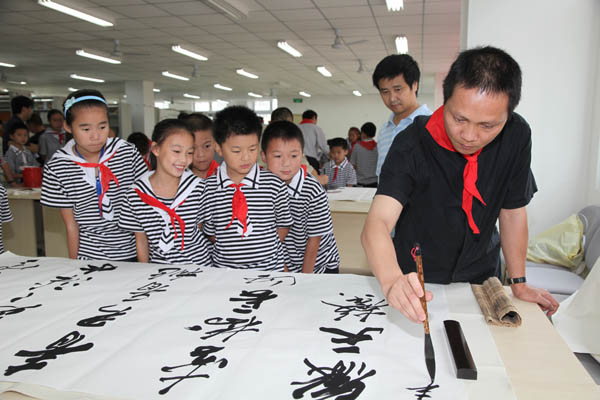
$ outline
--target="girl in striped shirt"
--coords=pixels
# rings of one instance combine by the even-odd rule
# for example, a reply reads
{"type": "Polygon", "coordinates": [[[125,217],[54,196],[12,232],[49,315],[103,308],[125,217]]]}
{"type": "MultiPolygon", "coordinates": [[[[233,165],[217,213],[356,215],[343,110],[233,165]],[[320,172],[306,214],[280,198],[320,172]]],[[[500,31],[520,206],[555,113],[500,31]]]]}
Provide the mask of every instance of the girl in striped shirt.
{"type": "Polygon", "coordinates": [[[139,153],[134,146],[118,138],[108,138],[109,128],[108,107],[105,99],[101,93],[95,90],[84,89],[71,93],[64,102],[65,128],[73,137],[64,147],[56,152],[50,161],[45,164],[42,187],[41,205],[59,208],[66,227],[69,258],[134,261],[136,257],[134,235],[119,228],[117,224],[122,208],[127,190],[147,169],[139,153]]]}
{"type": "Polygon", "coordinates": [[[128,192],[125,204],[128,212],[120,215],[119,227],[135,233],[138,261],[171,264],[194,264],[211,267],[210,252],[211,244],[202,232],[203,215],[199,212],[204,199],[205,183],[188,169],[192,161],[194,153],[194,136],[185,122],[175,119],[167,119],[160,122],[155,126],[152,137],[151,157],[155,158],[156,170],[145,173],[128,192]]]}

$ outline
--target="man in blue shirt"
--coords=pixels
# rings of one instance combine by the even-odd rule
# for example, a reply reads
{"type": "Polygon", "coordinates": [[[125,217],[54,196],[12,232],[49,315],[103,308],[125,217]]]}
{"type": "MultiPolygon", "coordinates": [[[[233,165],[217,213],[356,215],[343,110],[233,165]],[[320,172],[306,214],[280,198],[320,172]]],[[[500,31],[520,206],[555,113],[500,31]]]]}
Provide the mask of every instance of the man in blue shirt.
{"type": "Polygon", "coordinates": [[[417,98],[420,75],[420,71],[416,61],[409,55],[405,54],[399,55],[388,55],[378,63],[372,77],[374,86],[379,90],[383,102],[393,113],[385,124],[381,127],[377,140],[378,159],[377,163],[376,174],[380,176],[381,168],[391,145],[397,134],[412,124],[415,117],[422,115],[428,116],[432,113],[426,105],[419,105],[417,98]]]}

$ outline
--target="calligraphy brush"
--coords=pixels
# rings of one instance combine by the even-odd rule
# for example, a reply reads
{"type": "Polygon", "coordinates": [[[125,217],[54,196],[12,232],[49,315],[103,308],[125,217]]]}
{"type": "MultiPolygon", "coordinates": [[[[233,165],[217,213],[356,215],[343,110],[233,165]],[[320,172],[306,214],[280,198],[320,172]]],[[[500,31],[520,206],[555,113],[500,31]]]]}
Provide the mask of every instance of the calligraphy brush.
{"type": "Polygon", "coordinates": [[[425,313],[424,330],[425,342],[424,349],[426,366],[432,381],[434,381],[436,368],[434,351],[430,333],[427,306],[425,293],[424,280],[422,257],[420,245],[417,242],[414,247],[414,256],[417,267],[418,278],[423,289],[423,295],[420,299],[422,307],[425,313]]]}

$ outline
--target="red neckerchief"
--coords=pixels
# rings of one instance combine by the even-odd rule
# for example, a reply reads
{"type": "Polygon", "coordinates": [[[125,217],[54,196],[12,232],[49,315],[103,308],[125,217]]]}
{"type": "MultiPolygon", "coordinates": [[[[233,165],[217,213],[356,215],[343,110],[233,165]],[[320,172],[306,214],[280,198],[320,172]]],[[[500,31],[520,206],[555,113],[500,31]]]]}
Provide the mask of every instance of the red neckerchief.
{"type": "Polygon", "coordinates": [[[307,166],[303,164],[301,164],[301,169],[303,170],[303,174],[305,178],[307,175],[307,166]]]}
{"type": "MultiPolygon", "coordinates": [[[[181,233],[181,250],[185,249],[184,248],[184,242],[185,222],[181,218],[175,211],[175,210],[168,207],[157,199],[140,191],[139,189],[135,188],[134,190],[143,202],[153,207],[155,207],[167,212],[170,217],[174,233],[174,239],[178,238],[177,237],[177,233],[175,225],[175,220],[178,222],[181,233]]],[[[178,204],[175,208],[182,204],[185,200],[178,204]]]]}
{"type": "Polygon", "coordinates": [[[362,141],[362,140],[358,142],[361,146],[368,150],[373,150],[376,146],[376,141],[373,140],[369,141],[362,141]]]}
{"type": "Polygon", "coordinates": [[[333,177],[332,182],[335,182],[337,177],[338,171],[340,167],[336,165],[334,167],[334,173],[333,177]]]}
{"type": "Polygon", "coordinates": [[[236,185],[232,183],[227,187],[231,187],[235,188],[235,190],[232,201],[232,217],[230,222],[225,229],[228,229],[236,218],[242,223],[243,226],[242,239],[247,230],[247,214],[248,210],[246,198],[241,189],[244,184],[242,183],[236,185]]]}
{"type": "Polygon", "coordinates": [[[216,174],[217,169],[219,166],[219,164],[213,159],[210,164],[207,172],[206,177],[207,178],[213,175],[214,174],[216,174]]]}
{"type": "MultiPolygon", "coordinates": [[[[479,229],[475,223],[472,213],[473,197],[477,198],[485,207],[486,205],[479,192],[476,186],[478,171],[478,164],[477,159],[482,149],[470,155],[461,155],[468,161],[463,172],[463,190],[462,207],[467,217],[468,223],[473,233],[478,234],[480,233],[479,229]]],[[[456,152],[446,132],[443,117],[444,106],[442,106],[433,113],[425,127],[438,145],[452,152],[456,152]]]]}
{"type": "Polygon", "coordinates": [[[314,124],[313,120],[311,119],[304,119],[299,123],[302,124],[308,124],[306,123],[314,124]]]}
{"type": "Polygon", "coordinates": [[[149,158],[149,154],[151,153],[148,153],[148,154],[142,157],[142,158],[148,169],[148,170],[152,170],[151,164],[149,158]]]}
{"type": "Polygon", "coordinates": [[[99,207],[102,211],[102,200],[104,196],[108,190],[111,180],[114,180],[118,187],[119,183],[117,177],[113,174],[111,170],[105,163],[108,163],[109,160],[112,159],[117,152],[115,151],[111,156],[104,161],[100,163],[84,163],[73,161],[78,165],[88,168],[99,168],[99,170],[101,181],[101,185],[102,191],[99,197],[99,207]]]}

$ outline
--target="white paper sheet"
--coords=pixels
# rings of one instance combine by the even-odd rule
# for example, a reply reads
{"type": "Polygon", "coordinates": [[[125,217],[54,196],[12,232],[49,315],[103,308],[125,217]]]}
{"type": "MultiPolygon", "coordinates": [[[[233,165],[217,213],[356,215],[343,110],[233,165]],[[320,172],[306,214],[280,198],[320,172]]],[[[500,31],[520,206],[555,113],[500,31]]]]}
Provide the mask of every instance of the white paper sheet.
{"type": "Polygon", "coordinates": [[[371,202],[376,192],[376,188],[350,187],[343,187],[327,191],[327,195],[329,200],[348,201],[358,201],[371,202]]]}
{"type": "MultiPolygon", "coordinates": [[[[164,399],[327,399],[348,395],[347,399],[365,399],[418,398],[418,392],[406,389],[427,386],[429,379],[424,360],[423,327],[406,321],[398,311],[388,309],[375,278],[352,275],[311,275],[238,271],[190,266],[163,266],[150,264],[93,262],[46,258],[36,260],[5,254],[0,257],[0,374],[0,389],[7,390],[8,382],[19,382],[21,392],[44,390],[42,385],[60,391],[55,398],[65,398],[64,392],[88,393],[103,398],[164,399]],[[227,317],[251,323],[242,331],[217,332],[227,327],[227,317]],[[362,331],[362,340],[344,344],[344,332],[357,334],[362,331]],[[260,295],[264,301],[256,303],[246,301],[260,295]]],[[[456,379],[442,324],[449,316],[444,286],[430,285],[436,299],[429,306],[431,331],[437,363],[436,384],[440,386],[429,393],[430,399],[467,399],[480,385],[456,379]]],[[[493,369],[502,384],[508,380],[501,364],[493,369]]],[[[491,339],[488,329],[479,329],[476,334],[491,339]]]]}

